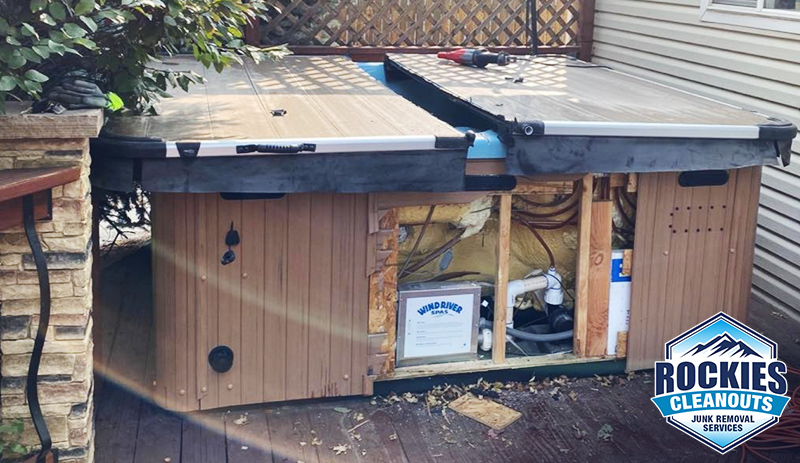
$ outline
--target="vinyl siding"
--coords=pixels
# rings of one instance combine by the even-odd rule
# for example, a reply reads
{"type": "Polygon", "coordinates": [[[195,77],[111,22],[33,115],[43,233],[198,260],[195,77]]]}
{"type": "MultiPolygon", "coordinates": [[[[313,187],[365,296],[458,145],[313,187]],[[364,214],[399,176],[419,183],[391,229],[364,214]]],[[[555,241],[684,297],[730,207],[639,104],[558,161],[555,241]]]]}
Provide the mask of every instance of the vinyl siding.
{"type": "MultiPolygon", "coordinates": [[[[593,61],[626,72],[792,121],[800,127],[800,36],[763,30],[700,22],[700,0],[596,0],[596,6],[593,61]]],[[[800,140],[793,142],[792,164],[788,168],[766,167],[763,172],[753,280],[753,294],[769,303],[790,313],[800,316],[800,140]]]]}

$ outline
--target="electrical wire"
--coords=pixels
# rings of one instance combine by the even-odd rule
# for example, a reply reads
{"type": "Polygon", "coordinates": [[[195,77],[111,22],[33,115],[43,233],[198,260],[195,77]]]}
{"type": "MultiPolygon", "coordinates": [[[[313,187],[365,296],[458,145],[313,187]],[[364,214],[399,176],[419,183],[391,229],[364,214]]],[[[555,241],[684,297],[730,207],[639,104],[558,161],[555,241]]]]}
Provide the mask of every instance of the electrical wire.
{"type": "MultiPolygon", "coordinates": [[[[762,452],[796,449],[800,452],[800,384],[792,392],[788,403],[778,423],[741,445],[742,450],[739,463],[744,463],[750,453],[751,454],[765,461],[776,463],[774,459],[768,457],[762,452]]],[[[786,369],[788,374],[800,375],[800,369],[790,367],[786,369]]]]}
{"type": "Polygon", "coordinates": [[[575,208],[579,205],[577,201],[572,203],[562,208],[554,211],[546,212],[532,212],[527,210],[521,209],[515,209],[515,212],[532,217],[537,218],[549,218],[558,216],[570,211],[575,208]]]}
{"type": "Polygon", "coordinates": [[[620,187],[615,188],[614,201],[618,212],[620,216],[629,227],[634,228],[635,224],[634,220],[628,215],[625,209],[622,204],[621,196],[620,191],[620,187]]]}
{"type": "Polygon", "coordinates": [[[554,230],[562,228],[568,225],[576,223],[579,211],[576,211],[567,218],[562,221],[557,222],[553,222],[552,224],[535,223],[529,221],[530,225],[539,230],[554,230]]]}
{"type": "Polygon", "coordinates": [[[443,245],[434,251],[423,258],[423,259],[407,268],[407,272],[411,273],[416,271],[420,269],[454,246],[460,241],[465,231],[461,229],[460,233],[449,240],[443,245]]]}
{"type": "Polygon", "coordinates": [[[514,198],[532,206],[541,207],[555,207],[565,203],[576,196],[574,191],[570,194],[554,200],[550,202],[544,203],[537,202],[527,198],[520,196],[514,196],[514,198]]]}
{"type": "Polygon", "coordinates": [[[404,274],[410,262],[417,250],[427,229],[431,222],[436,205],[431,205],[425,221],[419,234],[408,256],[398,274],[398,278],[401,278],[404,274]]]}

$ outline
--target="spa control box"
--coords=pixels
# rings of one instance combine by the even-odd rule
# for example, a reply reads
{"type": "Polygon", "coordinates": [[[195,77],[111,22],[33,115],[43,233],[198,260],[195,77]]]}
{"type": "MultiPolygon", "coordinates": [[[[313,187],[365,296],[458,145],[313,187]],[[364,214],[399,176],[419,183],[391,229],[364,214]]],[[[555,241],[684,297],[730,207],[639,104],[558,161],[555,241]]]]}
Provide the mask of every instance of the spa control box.
{"type": "Polygon", "coordinates": [[[398,333],[396,362],[398,366],[407,366],[477,359],[479,308],[481,289],[479,285],[469,282],[455,283],[417,283],[400,286],[398,298],[398,333]]]}

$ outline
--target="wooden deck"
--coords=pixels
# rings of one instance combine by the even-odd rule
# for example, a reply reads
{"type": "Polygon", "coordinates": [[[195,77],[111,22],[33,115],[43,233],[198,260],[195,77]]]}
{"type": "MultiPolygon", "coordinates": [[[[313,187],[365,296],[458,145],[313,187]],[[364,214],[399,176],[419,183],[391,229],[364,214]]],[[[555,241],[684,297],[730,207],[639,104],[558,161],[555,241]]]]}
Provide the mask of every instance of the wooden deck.
{"type": "MultiPolygon", "coordinates": [[[[447,410],[444,415],[441,408],[427,409],[421,396],[418,402],[388,402],[379,397],[279,404],[179,415],[159,410],[146,399],[148,368],[152,368],[151,299],[149,252],[145,249],[108,267],[102,281],[105,334],[109,341],[98,369],[107,379],[96,401],[96,462],[101,463],[260,463],[324,463],[391,462],[405,463],[518,462],[547,461],[571,462],[740,461],[738,450],[721,457],[665,423],[651,403],[652,388],[651,377],[641,374],[631,379],[614,377],[609,384],[594,378],[571,380],[563,385],[552,384],[535,394],[528,391],[501,391],[499,401],[523,413],[523,417],[500,433],[489,432],[487,427],[447,410]],[[597,433],[606,423],[612,427],[612,438],[605,442],[597,433]],[[337,456],[334,448],[347,449],[337,456]]],[[[750,325],[779,342],[781,357],[790,365],[800,365],[800,347],[795,341],[800,325],[774,314],[767,306],[752,303],[750,325]]],[[[797,461],[797,454],[770,454],[777,461],[797,461]]]]}

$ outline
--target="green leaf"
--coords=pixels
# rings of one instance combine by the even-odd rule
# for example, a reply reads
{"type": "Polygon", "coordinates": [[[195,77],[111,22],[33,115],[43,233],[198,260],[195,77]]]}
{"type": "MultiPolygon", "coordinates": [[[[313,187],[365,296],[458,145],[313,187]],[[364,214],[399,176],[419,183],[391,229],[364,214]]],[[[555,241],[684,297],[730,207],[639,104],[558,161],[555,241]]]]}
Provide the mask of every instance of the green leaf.
{"type": "Polygon", "coordinates": [[[56,42],[61,43],[65,42],[68,38],[63,32],[55,30],[51,30],[48,34],[51,40],[56,42]]]}
{"type": "Polygon", "coordinates": [[[36,63],[41,63],[42,59],[41,57],[30,48],[20,48],[19,50],[20,52],[28,61],[36,63]]]}
{"type": "Polygon", "coordinates": [[[80,16],[85,15],[93,11],[95,6],[94,0],[80,0],[74,9],[75,14],[80,16]]]}
{"type": "Polygon", "coordinates": [[[165,15],[163,19],[165,24],[169,25],[170,26],[175,27],[178,25],[177,24],[173,17],[168,15],[165,15]]]}
{"type": "Polygon", "coordinates": [[[34,27],[27,23],[22,22],[21,26],[22,30],[21,28],[22,35],[31,37],[35,37],[38,41],[39,35],[34,28],[34,27]]]}
{"type": "Polygon", "coordinates": [[[33,51],[42,58],[45,59],[49,58],[50,53],[50,49],[45,46],[37,45],[32,47],[33,51]]]}
{"type": "Polygon", "coordinates": [[[79,19],[84,23],[91,32],[96,32],[97,28],[97,25],[91,17],[85,16],[81,16],[79,19]]]}
{"type": "Polygon", "coordinates": [[[21,54],[16,54],[18,55],[13,55],[9,58],[7,62],[8,66],[12,69],[16,69],[20,68],[25,65],[27,61],[21,54]]]}
{"type": "Polygon", "coordinates": [[[67,36],[71,38],[79,38],[84,37],[87,33],[83,28],[78,25],[74,23],[66,23],[62,29],[67,36]]]}
{"type": "Polygon", "coordinates": [[[10,28],[9,24],[5,18],[1,17],[0,18],[0,35],[7,35],[10,28]]]}
{"type": "Polygon", "coordinates": [[[30,11],[34,13],[44,10],[47,6],[47,0],[32,0],[30,4],[30,11]]]}
{"type": "Polygon", "coordinates": [[[52,53],[55,53],[63,56],[64,52],[65,52],[66,48],[65,46],[59,43],[55,42],[51,40],[48,40],[47,44],[49,49],[52,53]]]}
{"type": "Polygon", "coordinates": [[[5,41],[11,45],[20,46],[21,44],[17,39],[11,36],[7,36],[5,41]]]}
{"type": "Polygon", "coordinates": [[[16,87],[16,83],[14,78],[10,76],[2,76],[0,79],[0,91],[6,92],[12,90],[16,87]]]}
{"type": "Polygon", "coordinates": [[[66,9],[63,4],[57,1],[53,1],[55,2],[49,4],[48,9],[49,12],[52,17],[59,21],[64,21],[66,18],[66,9]]]}
{"type": "Polygon", "coordinates": [[[80,38],[73,40],[73,43],[77,45],[83,46],[85,48],[89,50],[94,50],[98,47],[97,46],[95,42],[89,39],[83,38],[80,38]]]}
{"type": "Polygon", "coordinates": [[[41,82],[45,82],[50,79],[45,75],[35,70],[31,69],[32,70],[29,70],[24,74],[25,78],[29,79],[29,80],[41,83],[41,82]]]}
{"type": "Polygon", "coordinates": [[[41,13],[38,18],[40,22],[50,26],[55,26],[56,24],[55,20],[48,14],[46,13],[41,13]]]}

